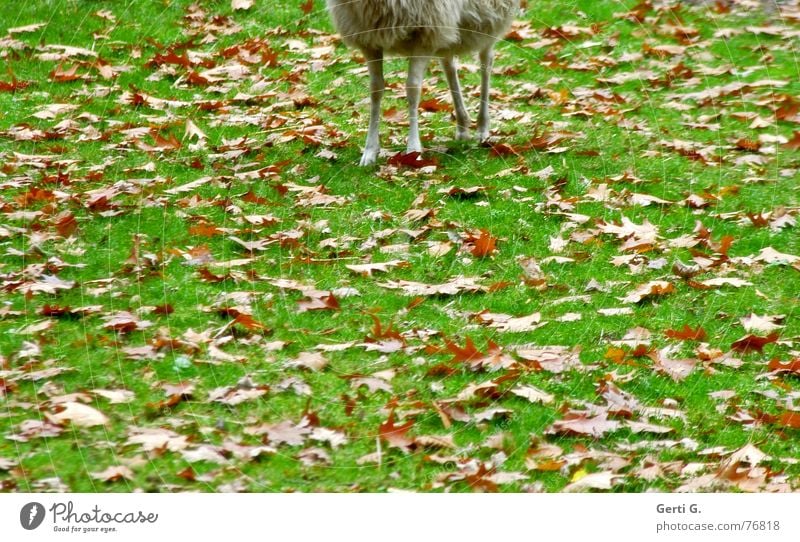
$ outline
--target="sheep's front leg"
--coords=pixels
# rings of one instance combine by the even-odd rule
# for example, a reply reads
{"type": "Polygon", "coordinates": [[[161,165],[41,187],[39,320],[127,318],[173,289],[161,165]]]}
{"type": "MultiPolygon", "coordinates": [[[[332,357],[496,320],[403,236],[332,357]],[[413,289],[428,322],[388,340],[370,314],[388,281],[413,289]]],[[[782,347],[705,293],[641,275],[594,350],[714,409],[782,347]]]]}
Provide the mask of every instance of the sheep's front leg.
{"type": "Polygon", "coordinates": [[[418,116],[418,112],[424,75],[426,69],[429,62],[429,57],[419,57],[415,56],[409,58],[409,67],[406,87],[408,106],[409,125],[410,123],[407,147],[407,152],[422,152],[422,147],[419,133],[418,116]]]}
{"type": "Polygon", "coordinates": [[[370,116],[368,132],[364,150],[360,162],[360,166],[367,166],[375,164],[380,150],[380,139],[379,135],[380,121],[382,113],[381,107],[381,103],[385,87],[383,72],[383,55],[382,51],[364,51],[365,56],[370,77],[370,116]]]}
{"type": "Polygon", "coordinates": [[[478,139],[482,142],[487,140],[490,135],[490,115],[489,108],[491,84],[491,78],[493,63],[493,48],[490,47],[480,52],[479,56],[481,64],[481,95],[480,108],[478,118],[478,139]]]}
{"type": "Polygon", "coordinates": [[[470,125],[471,123],[469,115],[465,106],[458,76],[456,63],[453,56],[442,58],[442,66],[446,76],[449,87],[451,91],[457,124],[456,140],[468,140],[470,137],[470,125]]]}

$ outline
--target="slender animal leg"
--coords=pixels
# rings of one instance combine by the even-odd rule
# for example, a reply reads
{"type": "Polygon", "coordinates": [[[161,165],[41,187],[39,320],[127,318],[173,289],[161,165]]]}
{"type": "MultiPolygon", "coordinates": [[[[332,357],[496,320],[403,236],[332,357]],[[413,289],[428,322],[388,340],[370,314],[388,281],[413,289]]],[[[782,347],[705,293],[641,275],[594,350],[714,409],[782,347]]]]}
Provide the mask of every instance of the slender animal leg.
{"type": "Polygon", "coordinates": [[[480,108],[478,118],[478,135],[479,141],[486,141],[490,135],[490,116],[489,107],[491,83],[491,78],[493,62],[493,48],[490,47],[480,52],[479,56],[481,64],[481,95],[480,108]]]}
{"type": "Polygon", "coordinates": [[[468,140],[470,137],[470,125],[471,123],[469,115],[464,104],[462,93],[458,76],[456,63],[454,57],[442,57],[442,66],[446,76],[449,87],[451,91],[457,124],[456,140],[468,140]]]}
{"type": "Polygon", "coordinates": [[[379,131],[381,115],[381,103],[385,85],[383,75],[383,55],[382,51],[364,51],[369,72],[370,78],[370,100],[371,106],[368,132],[364,150],[360,162],[360,166],[367,166],[375,164],[380,150],[380,142],[379,131]]]}
{"type": "Polygon", "coordinates": [[[409,66],[407,83],[406,87],[408,106],[408,113],[410,126],[409,131],[407,147],[407,152],[422,152],[422,147],[420,139],[418,121],[418,112],[423,81],[425,71],[430,60],[428,57],[418,57],[414,56],[409,58],[409,66]]]}

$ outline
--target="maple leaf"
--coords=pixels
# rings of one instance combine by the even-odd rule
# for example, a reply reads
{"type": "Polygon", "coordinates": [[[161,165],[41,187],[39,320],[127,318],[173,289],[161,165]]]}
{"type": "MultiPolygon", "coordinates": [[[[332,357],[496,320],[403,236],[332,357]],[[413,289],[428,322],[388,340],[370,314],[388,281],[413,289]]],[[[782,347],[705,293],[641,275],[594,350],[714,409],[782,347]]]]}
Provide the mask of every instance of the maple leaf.
{"type": "Polygon", "coordinates": [[[408,266],[407,262],[399,260],[393,260],[387,262],[363,264],[346,264],[345,267],[354,272],[367,276],[371,276],[373,272],[379,271],[382,272],[388,272],[391,268],[408,266]]]}
{"type": "Polygon", "coordinates": [[[478,258],[485,258],[493,254],[497,250],[496,247],[497,238],[493,237],[487,230],[481,229],[478,237],[471,240],[472,244],[472,247],[470,251],[472,255],[478,258]]]}
{"type": "Polygon", "coordinates": [[[779,337],[778,332],[774,332],[765,337],[750,335],[745,336],[734,342],[731,346],[732,349],[740,352],[745,352],[754,351],[761,352],[766,345],[776,342],[779,337]]]}
{"type": "Polygon", "coordinates": [[[310,297],[306,299],[302,299],[298,301],[298,312],[316,311],[323,310],[330,310],[337,311],[341,309],[338,300],[330,291],[327,295],[323,294],[319,296],[310,297]]]}
{"type": "Polygon", "coordinates": [[[783,320],[784,316],[759,316],[754,313],[750,313],[748,316],[740,318],[740,321],[746,332],[759,332],[768,333],[773,332],[784,327],[784,326],[777,323],[783,320]]]}
{"type": "Polygon", "coordinates": [[[431,112],[450,111],[450,106],[447,102],[442,102],[435,98],[426,100],[422,100],[419,105],[420,108],[425,111],[431,112]]]}
{"type": "Polygon", "coordinates": [[[50,72],[49,76],[52,81],[61,83],[74,81],[81,78],[77,73],[78,64],[74,65],[67,69],[64,69],[60,63],[55,69],[50,72]]]}
{"type": "Polygon", "coordinates": [[[533,386],[521,384],[510,390],[510,393],[524,398],[533,403],[549,404],[554,401],[554,396],[533,386]]]}
{"type": "Polygon", "coordinates": [[[693,371],[699,360],[695,359],[674,359],[670,357],[668,349],[664,349],[658,352],[650,352],[647,354],[654,362],[654,367],[660,372],[666,374],[676,381],[680,381],[686,378],[693,371]]]}
{"type": "Polygon", "coordinates": [[[595,416],[591,417],[585,412],[577,411],[570,411],[565,414],[563,419],[555,421],[544,433],[551,434],[574,435],[586,435],[598,438],[602,436],[606,433],[615,431],[621,427],[620,422],[608,419],[606,414],[602,413],[595,416]]]}
{"type": "Polygon", "coordinates": [[[457,363],[469,362],[478,359],[483,358],[484,354],[475,347],[474,343],[470,337],[467,337],[465,345],[463,348],[450,341],[446,341],[447,350],[451,352],[454,356],[451,361],[457,363]]]}
{"type": "Polygon", "coordinates": [[[301,5],[301,9],[304,14],[309,14],[313,11],[314,7],[314,0],[305,0],[301,5]]]}
{"type": "Polygon", "coordinates": [[[794,131],[792,139],[783,145],[783,148],[790,150],[796,151],[800,150],[800,131],[794,131]]]}
{"type": "Polygon", "coordinates": [[[414,439],[406,435],[414,424],[412,419],[401,425],[396,425],[394,409],[389,412],[387,420],[380,424],[378,431],[379,437],[391,447],[398,448],[405,452],[409,452],[414,445],[414,439]]]}
{"type": "Polygon", "coordinates": [[[434,158],[423,159],[420,152],[415,151],[408,153],[398,153],[390,157],[387,162],[389,166],[415,168],[415,169],[438,166],[438,161],[434,158]]]}
{"type": "Polygon", "coordinates": [[[707,336],[705,330],[701,327],[694,329],[687,325],[684,325],[683,328],[678,330],[674,329],[665,330],[665,335],[669,338],[685,341],[703,341],[707,336]]]}
{"type": "Polygon", "coordinates": [[[76,402],[65,402],[55,406],[53,414],[49,415],[49,418],[56,423],[62,423],[69,422],[76,426],[83,427],[90,427],[107,424],[109,420],[105,415],[96,409],[87,405],[76,402]]]}
{"type": "Polygon", "coordinates": [[[780,416],[778,421],[779,425],[790,428],[795,429],[800,429],[800,412],[796,411],[784,411],[780,416]]]}
{"type": "Polygon", "coordinates": [[[675,292],[674,286],[670,283],[666,281],[652,281],[639,286],[624,297],[618,299],[624,303],[638,303],[647,298],[667,295],[675,292]]]}
{"type": "Polygon", "coordinates": [[[798,375],[800,375],[800,358],[784,363],[779,360],[775,359],[771,360],[768,365],[768,370],[775,373],[788,373],[798,375]]]}
{"type": "Polygon", "coordinates": [[[132,391],[120,389],[113,390],[99,389],[93,389],[91,392],[108,400],[112,404],[118,404],[129,403],[135,399],[135,395],[132,391]]]}
{"type": "Polygon", "coordinates": [[[313,371],[320,371],[328,364],[328,360],[319,352],[302,352],[294,359],[289,361],[287,365],[291,367],[298,367],[307,369],[313,371]]]}
{"type": "Polygon", "coordinates": [[[105,321],[102,328],[123,333],[127,333],[132,331],[145,329],[151,326],[152,322],[140,319],[139,317],[128,311],[120,311],[103,317],[105,321]]]}
{"type": "Polygon", "coordinates": [[[9,92],[14,93],[18,91],[26,88],[32,84],[31,82],[27,81],[21,81],[16,78],[9,68],[9,73],[11,77],[11,82],[0,81],[0,92],[9,92]]]}

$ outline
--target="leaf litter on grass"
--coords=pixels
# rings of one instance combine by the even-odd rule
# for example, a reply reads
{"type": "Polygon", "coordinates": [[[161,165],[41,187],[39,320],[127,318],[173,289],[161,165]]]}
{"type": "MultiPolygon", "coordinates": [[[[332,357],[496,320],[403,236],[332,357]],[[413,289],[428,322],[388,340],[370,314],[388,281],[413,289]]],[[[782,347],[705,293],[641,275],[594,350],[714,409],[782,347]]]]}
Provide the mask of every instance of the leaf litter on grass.
{"type": "MultiPolygon", "coordinates": [[[[0,42],[8,67],[0,82],[5,115],[0,137],[0,188],[3,192],[0,393],[7,405],[0,456],[0,486],[5,490],[94,490],[124,485],[148,490],[523,491],[792,491],[797,488],[798,362],[796,313],[800,249],[796,241],[800,88],[784,45],[800,33],[798,2],[780,3],[773,15],[746,1],[689,6],[665,2],[584,6],[576,15],[543,3],[544,23],[524,11],[501,47],[495,75],[494,138],[482,148],[449,147],[449,99],[439,71],[426,81],[422,117],[426,154],[396,152],[405,122],[395,102],[403,90],[390,81],[385,135],[388,158],[374,171],[353,168],[365,119],[363,59],[345,49],[313,2],[295,2],[271,11],[257,1],[235,0],[228,6],[177,2],[156,29],[134,24],[128,11],[76,5],[55,18],[43,6],[23,9],[0,42]],[[58,31],[69,15],[87,21],[66,44],[58,31]],[[88,473],[72,442],[96,464],[88,473]]],[[[476,65],[465,61],[465,79],[474,84],[476,65]]]]}

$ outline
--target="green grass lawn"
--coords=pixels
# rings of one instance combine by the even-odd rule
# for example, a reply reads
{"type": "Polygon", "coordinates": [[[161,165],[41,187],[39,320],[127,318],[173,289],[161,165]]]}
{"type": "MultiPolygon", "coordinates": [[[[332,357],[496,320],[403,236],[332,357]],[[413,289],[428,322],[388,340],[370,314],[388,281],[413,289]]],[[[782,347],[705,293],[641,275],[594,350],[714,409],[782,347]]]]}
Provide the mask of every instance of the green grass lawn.
{"type": "MultiPolygon", "coordinates": [[[[5,491],[464,491],[659,490],[786,491],[800,481],[800,385],[800,242],[797,235],[800,102],[796,38],[800,25],[796,1],[776,10],[672,4],[654,8],[628,1],[532,1],[498,51],[494,79],[492,146],[456,143],[444,73],[433,63],[426,79],[421,127],[429,168],[387,165],[405,146],[404,61],[389,59],[379,167],[357,167],[366,128],[368,79],[361,57],[337,41],[322,2],[257,0],[251,9],[233,11],[229,2],[67,0],[0,4],[0,268],[3,302],[0,308],[0,487],[5,491]],[[464,290],[407,286],[447,284],[468,279],[479,287],[464,290]],[[504,332],[503,321],[535,313],[527,324],[504,332]],[[386,263],[366,273],[345,266],[386,263]],[[691,274],[674,268],[677,261],[695,267],[691,274]]],[[[461,78],[474,118],[477,105],[478,61],[464,58],[461,78]]]]}

